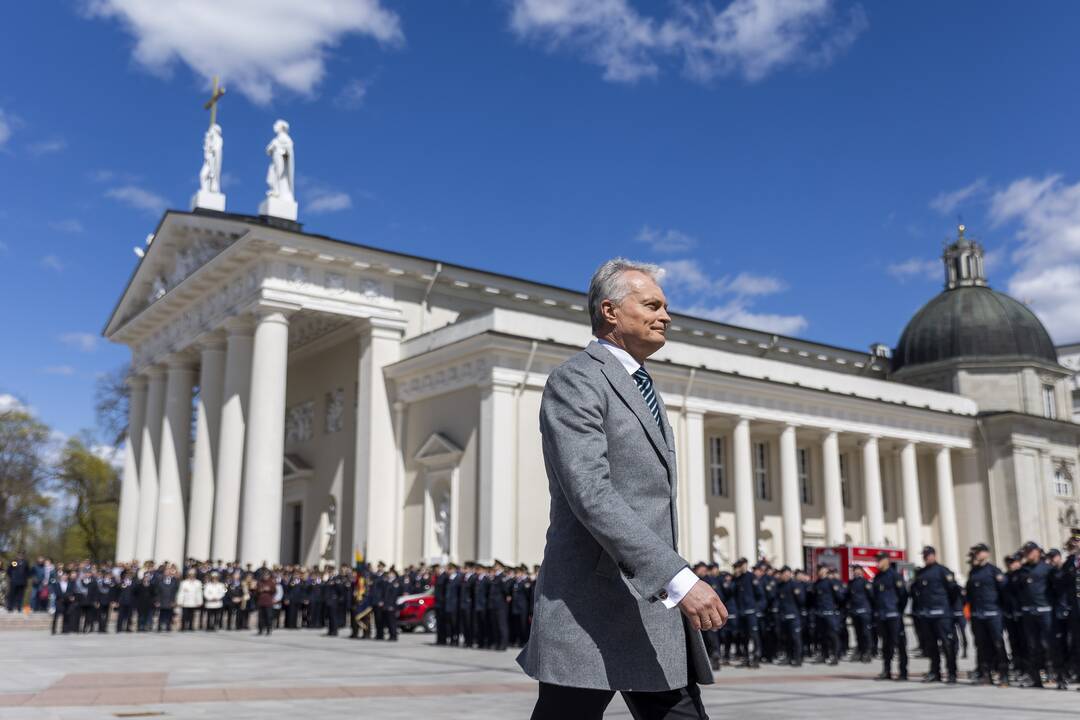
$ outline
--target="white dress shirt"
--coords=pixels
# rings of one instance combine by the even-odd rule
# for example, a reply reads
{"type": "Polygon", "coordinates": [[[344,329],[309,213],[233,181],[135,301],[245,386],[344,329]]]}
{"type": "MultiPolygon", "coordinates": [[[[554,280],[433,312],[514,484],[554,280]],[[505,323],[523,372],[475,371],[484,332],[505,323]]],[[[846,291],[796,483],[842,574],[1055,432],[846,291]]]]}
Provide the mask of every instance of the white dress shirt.
{"type": "MultiPolygon", "coordinates": [[[[674,608],[698,581],[698,577],[690,567],[685,567],[664,587],[665,595],[660,598],[666,608],[674,608]]],[[[608,350],[624,367],[631,376],[642,366],[624,349],[604,339],[598,339],[595,341],[608,350]]]]}

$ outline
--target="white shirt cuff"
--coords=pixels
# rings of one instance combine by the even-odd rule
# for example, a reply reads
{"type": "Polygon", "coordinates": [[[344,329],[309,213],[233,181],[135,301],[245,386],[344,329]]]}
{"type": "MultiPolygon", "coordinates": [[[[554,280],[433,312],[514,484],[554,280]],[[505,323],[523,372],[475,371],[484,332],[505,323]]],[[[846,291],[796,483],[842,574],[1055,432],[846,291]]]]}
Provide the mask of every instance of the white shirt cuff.
{"type": "Polygon", "coordinates": [[[662,597],[662,602],[666,608],[674,608],[698,581],[699,579],[695,572],[688,567],[684,567],[664,588],[667,597],[662,597]]]}

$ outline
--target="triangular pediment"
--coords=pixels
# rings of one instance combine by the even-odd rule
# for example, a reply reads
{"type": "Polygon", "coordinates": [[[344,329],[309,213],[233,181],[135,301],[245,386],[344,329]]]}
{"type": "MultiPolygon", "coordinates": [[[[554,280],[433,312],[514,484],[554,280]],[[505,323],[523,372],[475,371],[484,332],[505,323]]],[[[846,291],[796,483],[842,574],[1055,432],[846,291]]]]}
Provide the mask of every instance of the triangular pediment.
{"type": "Polygon", "coordinates": [[[161,299],[250,230],[250,226],[237,218],[223,213],[181,212],[171,210],[166,212],[156,229],[148,238],[146,244],[137,246],[142,255],[104,330],[104,334],[109,337],[131,319],[161,299]]]}
{"type": "Polygon", "coordinates": [[[463,454],[463,450],[450,440],[439,433],[433,433],[422,445],[414,456],[414,460],[427,467],[445,466],[457,464],[463,454]]]}

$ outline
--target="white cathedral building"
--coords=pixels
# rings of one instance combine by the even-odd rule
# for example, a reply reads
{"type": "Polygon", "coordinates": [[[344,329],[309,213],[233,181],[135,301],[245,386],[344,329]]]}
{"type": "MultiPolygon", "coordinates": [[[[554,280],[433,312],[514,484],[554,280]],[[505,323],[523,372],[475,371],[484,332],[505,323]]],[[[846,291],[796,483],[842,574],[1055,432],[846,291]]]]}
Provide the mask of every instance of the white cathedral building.
{"type": "MultiPolygon", "coordinates": [[[[351,562],[355,554],[400,565],[422,561],[540,562],[547,528],[548,492],[538,427],[538,410],[547,373],[591,340],[585,293],[306,232],[297,224],[287,123],[271,144],[270,193],[257,216],[224,212],[224,197],[215,183],[205,181],[189,212],[167,210],[104,329],[106,338],[131,347],[133,371],[116,558],[181,562],[186,557],[277,563],[351,562]]],[[[966,547],[985,540],[998,556],[1031,539],[1054,545],[1080,528],[1077,474],[1080,428],[1073,416],[1074,371],[1062,364],[1046,330],[1029,308],[986,285],[982,248],[961,230],[944,254],[945,289],[913,317],[894,350],[856,351],[675,314],[666,345],[648,364],[668,409],[679,465],[680,550],[686,558],[728,564],[740,556],[803,567],[809,547],[851,544],[900,547],[914,561],[925,543],[937,546],[943,563],[961,571],[966,547]]]]}

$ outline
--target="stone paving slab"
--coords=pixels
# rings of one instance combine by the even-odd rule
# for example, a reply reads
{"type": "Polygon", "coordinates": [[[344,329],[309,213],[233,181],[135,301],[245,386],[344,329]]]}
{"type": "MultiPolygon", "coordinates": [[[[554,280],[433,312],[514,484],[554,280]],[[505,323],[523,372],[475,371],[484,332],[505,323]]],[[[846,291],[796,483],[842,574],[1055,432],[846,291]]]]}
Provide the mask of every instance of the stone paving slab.
{"type": "MultiPolygon", "coordinates": [[[[46,633],[18,633],[3,638],[5,652],[0,655],[0,720],[81,720],[130,717],[262,719],[268,717],[335,719],[377,717],[383,720],[424,717],[474,720],[528,718],[535,699],[537,685],[523,675],[513,661],[515,653],[435,647],[430,635],[406,635],[396,644],[323,637],[314,631],[280,631],[266,639],[246,632],[51,636],[46,633]]],[[[843,663],[839,666],[767,667],[757,670],[723,668],[713,685],[702,688],[705,704],[714,719],[762,720],[804,718],[899,720],[976,717],[980,720],[1022,720],[1026,718],[1080,717],[1080,693],[873,681],[877,666],[843,663]]],[[[607,718],[630,718],[622,700],[616,697],[608,709],[607,718]]],[[[925,670],[925,660],[912,661],[913,679],[925,670]]]]}

